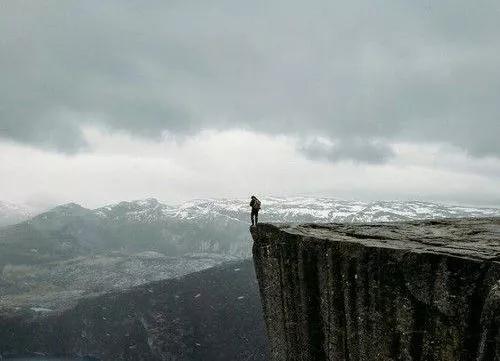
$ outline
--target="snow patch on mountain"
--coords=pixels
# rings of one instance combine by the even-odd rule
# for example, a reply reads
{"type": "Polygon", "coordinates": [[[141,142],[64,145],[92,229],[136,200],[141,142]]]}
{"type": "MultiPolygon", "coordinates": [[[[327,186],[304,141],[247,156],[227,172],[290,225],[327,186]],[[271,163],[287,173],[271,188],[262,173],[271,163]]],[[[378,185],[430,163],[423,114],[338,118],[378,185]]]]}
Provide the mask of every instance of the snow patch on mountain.
{"type": "MultiPolygon", "coordinates": [[[[301,197],[281,198],[277,197],[262,197],[261,221],[280,222],[379,222],[421,219],[500,216],[500,208],[482,208],[444,205],[435,203],[418,201],[379,201],[369,202],[338,200],[333,198],[301,197]]],[[[132,221],[151,223],[173,219],[179,220],[209,222],[225,222],[248,223],[249,213],[249,201],[245,199],[201,199],[189,201],[176,206],[166,205],[155,199],[147,199],[106,206],[95,211],[100,217],[122,217],[132,221]]]]}
{"type": "Polygon", "coordinates": [[[36,213],[34,209],[25,205],[17,204],[12,203],[4,201],[0,201],[0,227],[13,224],[18,223],[33,217],[36,213]]]}

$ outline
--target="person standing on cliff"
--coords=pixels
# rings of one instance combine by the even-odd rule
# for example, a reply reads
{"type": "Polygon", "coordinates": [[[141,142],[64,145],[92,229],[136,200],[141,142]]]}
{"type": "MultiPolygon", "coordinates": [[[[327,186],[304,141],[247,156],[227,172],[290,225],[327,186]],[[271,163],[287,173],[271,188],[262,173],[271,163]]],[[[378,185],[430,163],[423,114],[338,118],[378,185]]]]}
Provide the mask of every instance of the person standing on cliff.
{"type": "Polygon", "coordinates": [[[258,222],[258,213],[261,207],[261,203],[259,199],[253,195],[251,197],[250,206],[252,210],[251,211],[251,218],[252,226],[256,226],[258,222]]]}

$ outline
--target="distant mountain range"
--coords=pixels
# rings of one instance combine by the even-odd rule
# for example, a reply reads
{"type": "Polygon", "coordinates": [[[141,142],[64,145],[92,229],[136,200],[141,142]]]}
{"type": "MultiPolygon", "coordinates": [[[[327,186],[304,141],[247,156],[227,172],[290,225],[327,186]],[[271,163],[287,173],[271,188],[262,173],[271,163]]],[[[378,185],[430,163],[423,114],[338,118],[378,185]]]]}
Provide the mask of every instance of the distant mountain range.
{"type": "MultiPolygon", "coordinates": [[[[278,197],[268,197],[260,199],[264,202],[261,217],[263,221],[276,222],[379,222],[434,218],[479,217],[500,215],[500,208],[490,208],[444,205],[436,203],[417,201],[380,201],[368,202],[339,200],[331,198],[303,197],[282,198],[278,197]]],[[[47,218],[55,214],[94,214],[106,219],[125,220],[146,223],[153,223],[159,220],[172,219],[186,220],[221,221],[220,217],[235,221],[248,222],[249,216],[248,199],[202,199],[185,202],[175,206],[162,203],[153,198],[141,200],[121,202],[92,210],[84,208],[77,204],[71,203],[56,207],[42,214],[40,218],[47,218]]],[[[15,224],[32,218],[40,212],[29,206],[0,201],[0,227],[15,224]]]]}
{"type": "MultiPolygon", "coordinates": [[[[304,222],[383,222],[425,219],[500,216],[500,208],[485,208],[445,205],[434,203],[418,201],[379,201],[369,202],[338,200],[330,198],[302,197],[281,198],[277,197],[261,198],[262,204],[262,209],[259,215],[261,222],[283,222],[287,223],[304,222]]],[[[179,218],[201,219],[215,215],[221,215],[244,222],[249,222],[249,201],[245,199],[210,199],[206,200],[197,200],[184,203],[177,207],[170,207],[170,213],[179,218]]]]}
{"type": "MultiPolygon", "coordinates": [[[[59,206],[23,222],[0,229],[0,241],[3,251],[0,255],[0,266],[5,263],[28,264],[60,260],[112,251],[131,253],[154,251],[170,256],[179,256],[196,253],[211,253],[243,257],[250,256],[249,215],[248,199],[209,199],[186,202],[176,206],[164,204],[154,198],[115,204],[91,210],[74,203],[59,206]]],[[[433,203],[414,201],[385,201],[371,202],[345,201],[327,198],[308,198],[304,197],[286,198],[267,197],[262,199],[262,209],[260,213],[260,222],[379,222],[444,218],[500,216],[500,209],[442,205],[433,203]]]]}

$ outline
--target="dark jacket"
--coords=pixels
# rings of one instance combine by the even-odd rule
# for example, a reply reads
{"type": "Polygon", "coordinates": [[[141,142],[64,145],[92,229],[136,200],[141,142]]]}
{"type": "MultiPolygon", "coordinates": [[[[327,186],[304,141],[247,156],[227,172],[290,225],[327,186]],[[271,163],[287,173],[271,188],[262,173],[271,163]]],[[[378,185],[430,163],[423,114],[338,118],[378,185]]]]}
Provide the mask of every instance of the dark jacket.
{"type": "Polygon", "coordinates": [[[252,198],[251,202],[250,200],[250,205],[254,211],[255,209],[257,212],[260,208],[260,201],[258,202],[257,203],[258,199],[256,198],[252,198]]]}

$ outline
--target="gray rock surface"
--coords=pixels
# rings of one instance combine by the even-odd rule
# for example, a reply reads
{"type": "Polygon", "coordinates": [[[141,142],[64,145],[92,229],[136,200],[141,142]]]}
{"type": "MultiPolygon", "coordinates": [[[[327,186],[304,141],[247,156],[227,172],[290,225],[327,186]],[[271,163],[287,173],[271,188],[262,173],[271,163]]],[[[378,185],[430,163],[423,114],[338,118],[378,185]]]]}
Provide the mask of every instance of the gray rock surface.
{"type": "Polygon", "coordinates": [[[477,360],[500,360],[500,262],[500,218],[488,218],[376,224],[275,225],[263,224],[250,230],[254,239],[253,252],[269,340],[272,361],[309,360],[313,361],[334,360],[431,360],[454,361],[477,360]]]}

